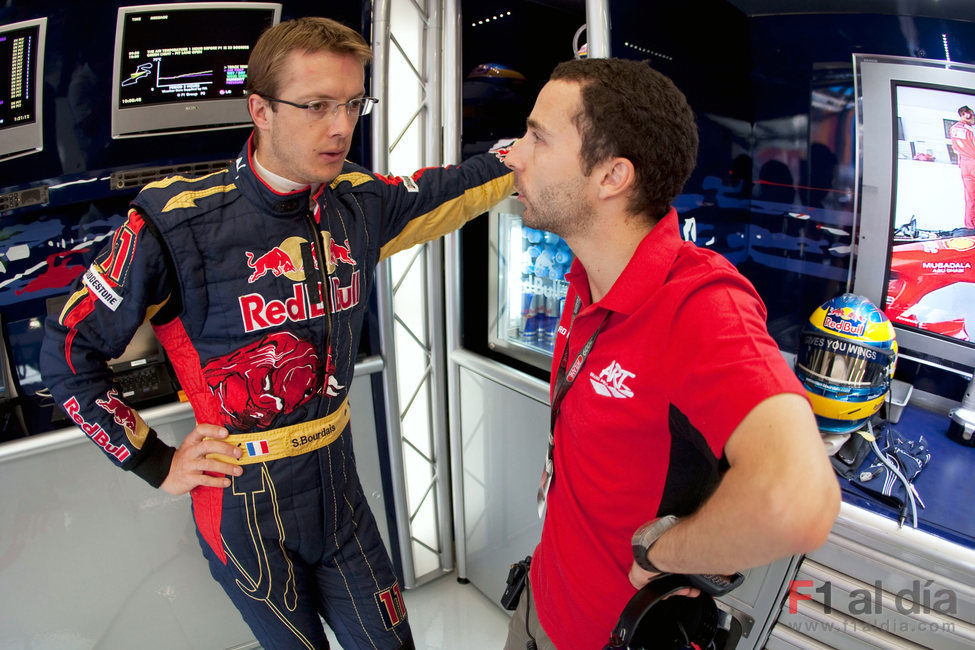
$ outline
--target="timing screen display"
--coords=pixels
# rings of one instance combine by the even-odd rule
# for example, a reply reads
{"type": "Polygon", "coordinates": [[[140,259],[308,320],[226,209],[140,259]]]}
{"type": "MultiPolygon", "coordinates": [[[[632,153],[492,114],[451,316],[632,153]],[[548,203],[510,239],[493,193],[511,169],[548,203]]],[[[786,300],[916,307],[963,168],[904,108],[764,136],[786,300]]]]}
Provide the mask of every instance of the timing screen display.
{"type": "Polygon", "coordinates": [[[180,102],[243,97],[248,59],[252,48],[263,30],[272,24],[273,12],[269,10],[231,8],[227,9],[157,10],[150,12],[128,14],[124,18],[120,67],[120,108],[124,108],[180,102]]]}
{"type": "Polygon", "coordinates": [[[5,83],[6,74],[0,74],[0,130],[24,124],[33,123],[36,119],[36,100],[34,93],[37,71],[39,27],[37,25],[0,33],[0,66],[9,76],[9,83],[5,83]]]}

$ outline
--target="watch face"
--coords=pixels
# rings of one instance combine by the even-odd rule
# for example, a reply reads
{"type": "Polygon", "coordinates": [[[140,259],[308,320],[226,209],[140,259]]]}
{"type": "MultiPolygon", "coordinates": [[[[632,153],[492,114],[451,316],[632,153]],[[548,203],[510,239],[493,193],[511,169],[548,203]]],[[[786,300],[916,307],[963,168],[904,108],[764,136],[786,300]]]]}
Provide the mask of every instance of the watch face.
{"type": "Polygon", "coordinates": [[[631,541],[634,554],[634,559],[638,565],[648,571],[661,573],[647,558],[647,553],[657,539],[665,532],[678,523],[679,517],[669,515],[649,522],[636,530],[631,541]]]}

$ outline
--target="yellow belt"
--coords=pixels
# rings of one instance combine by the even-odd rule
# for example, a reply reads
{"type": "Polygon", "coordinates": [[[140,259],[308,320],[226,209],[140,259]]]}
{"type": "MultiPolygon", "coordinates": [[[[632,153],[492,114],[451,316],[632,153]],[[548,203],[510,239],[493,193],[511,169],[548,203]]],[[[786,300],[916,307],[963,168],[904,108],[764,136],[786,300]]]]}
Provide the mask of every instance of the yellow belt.
{"type": "Polygon", "coordinates": [[[350,419],[350,410],[347,397],[337,410],[323,418],[290,426],[255,433],[233,434],[227,437],[225,441],[242,449],[244,455],[239,459],[215,453],[205,457],[237,465],[244,465],[267,462],[283,458],[301,455],[321,448],[334,442],[342,432],[350,419]]]}

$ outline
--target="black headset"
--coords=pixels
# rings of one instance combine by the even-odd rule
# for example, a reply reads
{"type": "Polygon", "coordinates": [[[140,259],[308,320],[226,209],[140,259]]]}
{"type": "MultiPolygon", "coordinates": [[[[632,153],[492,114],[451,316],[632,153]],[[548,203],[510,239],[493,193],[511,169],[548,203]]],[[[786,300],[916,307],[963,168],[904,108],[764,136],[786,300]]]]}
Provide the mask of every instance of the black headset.
{"type": "Polygon", "coordinates": [[[626,605],[605,649],[625,648],[629,650],[662,650],[692,648],[703,650],[733,650],[737,645],[743,629],[739,620],[717,607],[713,597],[702,591],[698,597],[672,596],[676,591],[694,587],[685,575],[669,574],[653,580],[637,592],[626,605]]]}

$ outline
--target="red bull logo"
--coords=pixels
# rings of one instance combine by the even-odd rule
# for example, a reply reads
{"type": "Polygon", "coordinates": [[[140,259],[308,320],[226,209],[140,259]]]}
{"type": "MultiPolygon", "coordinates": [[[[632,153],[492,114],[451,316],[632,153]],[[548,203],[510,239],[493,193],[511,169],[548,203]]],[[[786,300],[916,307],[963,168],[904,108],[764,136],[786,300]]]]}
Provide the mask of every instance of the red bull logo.
{"type": "MultiPolygon", "coordinates": [[[[294,281],[303,281],[305,277],[300,246],[308,241],[298,237],[290,237],[260,256],[245,250],[247,267],[252,270],[247,283],[253,283],[269,274],[275,277],[284,276],[294,281]]],[[[357,262],[351,252],[351,247],[347,238],[342,246],[333,240],[329,232],[323,230],[322,235],[324,244],[323,251],[329,275],[334,272],[338,263],[357,266],[357,262]]],[[[314,258],[315,245],[313,242],[312,249],[314,258]]]]}
{"type": "Polygon", "coordinates": [[[823,325],[826,329],[853,336],[860,336],[865,332],[867,321],[862,317],[858,311],[848,307],[834,308],[830,307],[824,319],[823,325]]]}
{"type": "Polygon", "coordinates": [[[343,246],[336,243],[335,240],[328,237],[329,268],[333,267],[339,262],[354,266],[358,265],[356,260],[352,257],[348,239],[345,240],[345,245],[343,246]]]}
{"type": "Polygon", "coordinates": [[[230,353],[210,360],[203,368],[203,375],[214,396],[219,400],[225,425],[238,430],[269,427],[278,415],[291,412],[314,397],[323,385],[325,367],[311,344],[287,332],[276,332],[230,353]]]}
{"type": "MultiPolygon", "coordinates": [[[[297,283],[293,285],[292,295],[284,300],[267,300],[261,294],[253,293],[238,298],[245,332],[251,332],[281,325],[289,321],[294,322],[299,322],[324,316],[325,312],[324,306],[320,300],[310,301],[306,285],[297,283]]],[[[318,283],[318,293],[321,293],[321,284],[318,283]]]]}
{"type": "Polygon", "coordinates": [[[276,246],[269,251],[257,257],[250,251],[245,251],[247,258],[247,266],[254,270],[248,279],[248,283],[252,283],[270,273],[275,277],[291,273],[296,273],[298,270],[291,258],[282,248],[276,246]]]}
{"type": "Polygon", "coordinates": [[[506,157],[511,151],[513,147],[517,142],[517,140],[513,140],[509,141],[496,143],[496,146],[491,149],[490,152],[495,154],[499,161],[504,162],[506,157]]]}
{"type": "Polygon", "coordinates": [[[69,418],[97,445],[120,462],[125,461],[130,455],[130,451],[123,445],[111,445],[111,438],[98,423],[88,423],[80,414],[80,406],[76,397],[72,397],[62,405],[69,418]]]}
{"type": "MultiPolygon", "coordinates": [[[[245,333],[282,325],[289,321],[295,323],[324,316],[325,308],[318,295],[314,300],[310,300],[306,284],[297,283],[292,286],[292,295],[284,299],[267,299],[259,293],[251,293],[238,298],[245,333]]],[[[329,277],[329,291],[332,313],[348,310],[357,305],[360,299],[360,276],[358,269],[352,273],[351,284],[342,287],[338,277],[329,277]]],[[[322,286],[319,282],[317,293],[321,294],[322,286]]]]}
{"type": "Polygon", "coordinates": [[[107,394],[107,399],[96,399],[96,404],[112,415],[116,423],[133,433],[137,430],[138,423],[134,411],[118,397],[118,393],[116,389],[112,389],[107,394]]]}
{"type": "Polygon", "coordinates": [[[512,147],[510,145],[508,146],[501,147],[493,151],[497,158],[502,162],[504,162],[506,157],[511,151],[512,147]]]}

